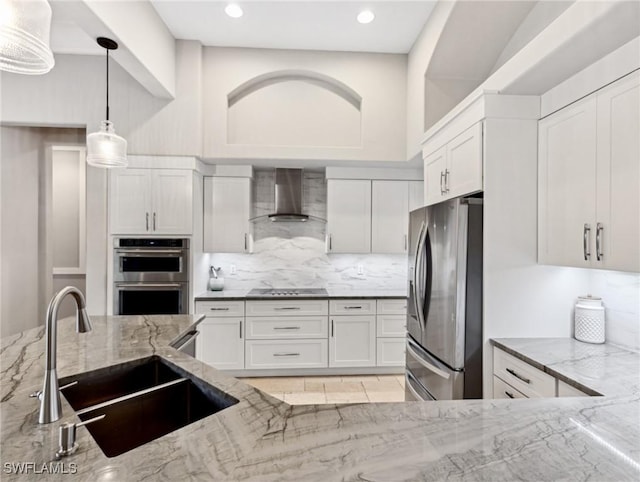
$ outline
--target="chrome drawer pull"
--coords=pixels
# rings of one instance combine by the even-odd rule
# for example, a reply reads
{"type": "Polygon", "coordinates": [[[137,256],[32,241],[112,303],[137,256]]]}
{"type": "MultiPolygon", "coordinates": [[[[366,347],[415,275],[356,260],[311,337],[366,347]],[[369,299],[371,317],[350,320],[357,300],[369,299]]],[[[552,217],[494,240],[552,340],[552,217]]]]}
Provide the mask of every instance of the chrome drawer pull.
{"type": "Polygon", "coordinates": [[[344,309],[361,309],[364,307],[360,306],[345,306],[344,309]]]}
{"type": "Polygon", "coordinates": [[[504,392],[509,398],[513,399],[514,397],[510,392],[506,391],[504,392]]]}
{"type": "Polygon", "coordinates": [[[277,357],[285,357],[300,356],[300,353],[276,353],[272,356],[277,357]]]}
{"type": "Polygon", "coordinates": [[[585,223],[583,227],[583,249],[584,261],[588,261],[591,255],[588,240],[591,229],[589,225],[585,223]]]}
{"type": "Polygon", "coordinates": [[[285,327],[275,327],[272,329],[277,330],[298,330],[302,328],[298,326],[287,326],[285,327]]]}
{"type": "Polygon", "coordinates": [[[596,251],[597,261],[601,261],[603,257],[602,246],[602,233],[604,228],[602,224],[603,223],[597,223],[596,228],[596,251]]]}
{"type": "Polygon", "coordinates": [[[227,307],[223,308],[210,308],[211,311],[229,311],[229,308],[227,307]]]}
{"type": "Polygon", "coordinates": [[[506,368],[506,371],[520,380],[528,384],[532,383],[531,382],[530,379],[528,379],[520,375],[513,370],[509,368],[506,368]]]}
{"type": "Polygon", "coordinates": [[[298,307],[276,307],[275,310],[299,310],[302,308],[298,307]]]}

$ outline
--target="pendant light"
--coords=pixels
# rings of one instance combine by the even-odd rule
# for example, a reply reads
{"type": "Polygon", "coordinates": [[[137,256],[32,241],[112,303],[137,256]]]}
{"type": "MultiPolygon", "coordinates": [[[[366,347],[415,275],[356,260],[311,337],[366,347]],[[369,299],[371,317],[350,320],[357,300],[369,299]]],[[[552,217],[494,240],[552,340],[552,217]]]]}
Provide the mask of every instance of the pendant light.
{"type": "Polygon", "coordinates": [[[87,137],[87,163],[92,166],[104,168],[126,167],[128,165],[127,156],[127,141],[120,136],[116,135],[113,123],[109,121],[109,51],[117,49],[119,45],[114,41],[104,37],[99,37],[96,42],[102,47],[106,49],[106,120],[102,121],[98,132],[91,133],[87,137]]]}
{"type": "Polygon", "coordinates": [[[0,0],[0,70],[21,74],[45,74],[53,68],[55,61],[49,44],[52,12],[47,0],[0,0]]]}

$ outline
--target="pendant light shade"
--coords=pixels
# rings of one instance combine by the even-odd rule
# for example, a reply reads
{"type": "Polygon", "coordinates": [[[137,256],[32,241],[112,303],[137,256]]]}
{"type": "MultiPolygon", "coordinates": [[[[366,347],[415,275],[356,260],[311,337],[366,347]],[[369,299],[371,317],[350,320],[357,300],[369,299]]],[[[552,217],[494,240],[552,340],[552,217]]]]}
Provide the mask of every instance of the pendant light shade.
{"type": "Polygon", "coordinates": [[[0,70],[21,74],[45,74],[53,68],[55,62],[49,43],[52,11],[50,6],[46,0],[0,0],[0,70]]]}
{"type": "Polygon", "coordinates": [[[106,49],[106,120],[102,121],[100,127],[99,131],[87,135],[87,163],[92,166],[104,168],[110,168],[125,167],[128,165],[127,156],[127,141],[115,133],[113,123],[109,121],[109,51],[114,50],[118,48],[118,44],[114,41],[107,38],[101,37],[96,40],[100,46],[106,49]]]}

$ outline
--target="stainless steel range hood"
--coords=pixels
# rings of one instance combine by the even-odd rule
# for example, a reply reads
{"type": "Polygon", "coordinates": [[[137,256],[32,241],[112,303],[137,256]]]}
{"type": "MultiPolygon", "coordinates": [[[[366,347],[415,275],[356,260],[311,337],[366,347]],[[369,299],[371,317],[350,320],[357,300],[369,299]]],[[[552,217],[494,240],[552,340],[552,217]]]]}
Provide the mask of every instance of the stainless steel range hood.
{"type": "Polygon", "coordinates": [[[303,169],[275,168],[275,212],[267,216],[273,222],[281,221],[298,222],[303,222],[309,220],[309,215],[302,213],[303,201],[303,169]]]}

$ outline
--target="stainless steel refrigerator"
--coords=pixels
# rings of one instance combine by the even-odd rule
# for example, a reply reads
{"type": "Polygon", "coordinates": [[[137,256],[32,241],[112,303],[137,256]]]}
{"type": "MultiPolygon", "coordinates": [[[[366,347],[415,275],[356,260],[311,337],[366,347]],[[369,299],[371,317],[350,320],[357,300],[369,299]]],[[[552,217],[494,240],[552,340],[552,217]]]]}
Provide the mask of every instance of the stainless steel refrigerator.
{"type": "Polygon", "coordinates": [[[482,247],[483,213],[482,199],[468,198],[452,200],[412,211],[410,217],[409,268],[407,318],[406,383],[406,400],[448,400],[468,398],[482,398],[482,247]]]}

